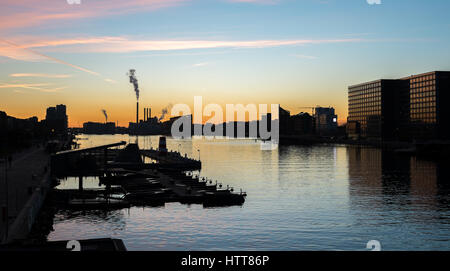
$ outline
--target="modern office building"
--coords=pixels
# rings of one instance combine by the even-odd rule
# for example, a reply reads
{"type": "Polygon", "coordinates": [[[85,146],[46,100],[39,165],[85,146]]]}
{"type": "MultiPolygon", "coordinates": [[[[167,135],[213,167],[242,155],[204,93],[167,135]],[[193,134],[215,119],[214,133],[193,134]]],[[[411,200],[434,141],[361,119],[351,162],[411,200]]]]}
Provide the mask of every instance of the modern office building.
{"type": "Polygon", "coordinates": [[[321,135],[331,135],[336,133],[337,129],[337,116],[335,113],[335,109],[331,107],[326,108],[324,107],[316,107],[315,110],[315,122],[316,134],[321,135]]]}
{"type": "Polygon", "coordinates": [[[450,72],[431,72],[423,74],[411,76],[405,79],[409,81],[410,99],[410,127],[409,132],[414,139],[450,139],[450,129],[449,125],[450,117],[450,72]]]}
{"type": "Polygon", "coordinates": [[[402,80],[385,80],[384,79],[360,84],[349,87],[348,98],[349,108],[348,121],[349,127],[357,128],[358,131],[348,131],[348,133],[362,138],[383,139],[390,139],[394,138],[396,134],[400,133],[399,128],[397,124],[407,115],[409,109],[405,107],[408,103],[408,86],[406,81],[402,80]]]}
{"type": "Polygon", "coordinates": [[[450,132],[445,123],[449,121],[449,109],[444,105],[450,101],[450,72],[431,72],[426,74],[415,75],[399,79],[389,80],[383,79],[351,86],[348,90],[348,102],[349,108],[347,133],[353,137],[387,140],[400,140],[405,141],[439,139],[449,139],[450,132]]]}

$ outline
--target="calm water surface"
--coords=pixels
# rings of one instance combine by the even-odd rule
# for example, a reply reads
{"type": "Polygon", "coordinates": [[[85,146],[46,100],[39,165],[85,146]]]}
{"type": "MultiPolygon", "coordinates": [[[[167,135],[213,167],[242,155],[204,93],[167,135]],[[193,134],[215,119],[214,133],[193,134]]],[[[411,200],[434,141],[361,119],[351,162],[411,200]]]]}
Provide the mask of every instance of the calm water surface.
{"type": "MultiPolygon", "coordinates": [[[[246,191],[248,196],[243,206],[219,208],[205,208],[201,205],[184,205],[177,203],[170,203],[158,208],[133,208],[107,212],[58,212],[54,221],[54,231],[48,236],[48,240],[87,239],[109,237],[122,239],[129,250],[364,250],[367,242],[374,239],[381,242],[383,250],[450,250],[450,181],[447,164],[442,164],[393,155],[377,149],[345,146],[317,146],[311,147],[283,146],[273,151],[261,151],[259,144],[252,140],[211,140],[195,139],[180,141],[168,139],[168,148],[202,160],[203,164],[201,175],[246,191]]],[[[84,147],[120,141],[134,142],[136,138],[127,135],[93,136],[83,135],[79,143],[84,147]]],[[[139,137],[140,148],[157,147],[158,137],[139,137]]],[[[86,186],[97,187],[98,180],[92,179],[85,181],[86,186]]],[[[67,187],[77,187],[75,180],[68,180],[61,185],[67,187]]]]}

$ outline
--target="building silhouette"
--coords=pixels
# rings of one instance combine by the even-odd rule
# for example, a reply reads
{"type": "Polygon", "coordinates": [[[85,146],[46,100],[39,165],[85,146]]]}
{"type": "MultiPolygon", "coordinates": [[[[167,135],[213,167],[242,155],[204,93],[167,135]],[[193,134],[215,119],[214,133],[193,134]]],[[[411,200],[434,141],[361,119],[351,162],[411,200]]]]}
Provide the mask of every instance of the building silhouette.
{"type": "Polygon", "coordinates": [[[450,101],[450,72],[442,72],[436,71],[423,74],[415,75],[398,79],[383,79],[351,86],[348,89],[348,101],[349,107],[347,127],[347,134],[353,138],[365,138],[383,140],[394,140],[407,141],[420,140],[449,139],[450,131],[446,124],[450,119],[450,110],[447,105],[450,101]]]}
{"type": "Polygon", "coordinates": [[[295,135],[310,135],[314,134],[314,117],[307,113],[302,112],[298,114],[291,116],[291,125],[292,133],[295,135]]]}
{"type": "Polygon", "coordinates": [[[335,109],[331,107],[326,108],[322,107],[316,107],[315,110],[315,128],[316,134],[321,135],[332,135],[336,134],[337,130],[337,116],[335,113],[335,109]]]}
{"type": "Polygon", "coordinates": [[[290,116],[290,111],[283,109],[280,105],[279,110],[279,124],[280,134],[285,135],[291,134],[292,133],[292,129],[290,121],[291,115],[290,116]]]}
{"type": "Polygon", "coordinates": [[[113,122],[102,123],[92,122],[87,122],[83,124],[83,133],[88,134],[115,134],[116,132],[116,124],[113,122]]]}
{"type": "Polygon", "coordinates": [[[68,117],[66,113],[66,106],[61,104],[62,105],[58,105],[55,107],[51,107],[47,108],[46,117],[44,122],[47,129],[48,129],[54,133],[61,134],[67,133],[68,123],[68,117]]]}
{"type": "Polygon", "coordinates": [[[360,84],[349,87],[348,98],[349,107],[348,120],[348,127],[347,132],[349,136],[355,138],[386,139],[393,139],[395,134],[398,134],[399,124],[405,122],[408,114],[408,95],[407,91],[408,87],[407,81],[403,80],[387,80],[384,79],[360,84]]]}
{"type": "Polygon", "coordinates": [[[426,74],[415,75],[408,78],[410,95],[410,123],[409,132],[414,139],[450,139],[450,134],[448,124],[450,120],[450,110],[449,106],[450,98],[450,72],[431,72],[426,74]]]}

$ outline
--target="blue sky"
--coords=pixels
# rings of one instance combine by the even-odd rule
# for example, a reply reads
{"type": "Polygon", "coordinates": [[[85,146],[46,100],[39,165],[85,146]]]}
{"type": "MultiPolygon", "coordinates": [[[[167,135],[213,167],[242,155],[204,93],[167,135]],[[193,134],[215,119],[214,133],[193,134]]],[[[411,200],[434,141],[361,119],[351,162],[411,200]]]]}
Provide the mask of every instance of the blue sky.
{"type": "Polygon", "coordinates": [[[65,0],[21,1],[6,0],[1,3],[0,19],[4,22],[0,29],[0,110],[22,117],[33,115],[43,116],[45,107],[57,103],[67,103],[72,125],[77,126],[88,120],[99,121],[103,119],[100,109],[105,108],[110,116],[124,125],[133,119],[133,91],[125,75],[128,69],[135,67],[142,91],[142,103],[152,107],[155,113],[170,103],[183,103],[192,104],[194,95],[202,95],[206,103],[279,103],[293,113],[307,110],[299,107],[320,105],[336,107],[341,122],[345,121],[347,110],[347,85],[382,78],[393,78],[435,70],[450,70],[450,20],[448,14],[450,2],[443,0],[384,0],[378,5],[369,5],[366,0],[229,1],[225,0],[132,0],[128,1],[82,0],[81,5],[68,5],[65,0]]]}

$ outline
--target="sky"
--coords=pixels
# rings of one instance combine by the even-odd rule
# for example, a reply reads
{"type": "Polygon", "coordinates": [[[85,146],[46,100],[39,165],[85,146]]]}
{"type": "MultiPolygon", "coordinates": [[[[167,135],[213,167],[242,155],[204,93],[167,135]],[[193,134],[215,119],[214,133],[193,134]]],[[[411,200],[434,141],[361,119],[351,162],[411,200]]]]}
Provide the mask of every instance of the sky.
{"type": "Polygon", "coordinates": [[[135,69],[140,88],[140,107],[152,107],[152,115],[159,116],[166,105],[182,103],[193,107],[194,96],[202,96],[204,105],[211,103],[222,105],[229,104],[279,104],[293,114],[310,111],[313,106],[335,107],[340,123],[345,123],[347,115],[347,86],[383,78],[395,78],[437,70],[450,70],[450,1],[444,0],[130,0],[82,0],[76,5],[77,0],[2,0],[0,4],[0,110],[19,118],[36,116],[40,119],[45,118],[45,108],[59,104],[67,105],[70,127],[80,127],[86,121],[104,121],[102,109],[106,110],[110,120],[125,126],[135,119],[136,96],[126,74],[129,69],[135,69]]]}

